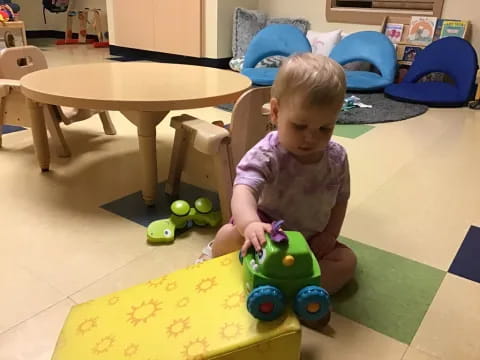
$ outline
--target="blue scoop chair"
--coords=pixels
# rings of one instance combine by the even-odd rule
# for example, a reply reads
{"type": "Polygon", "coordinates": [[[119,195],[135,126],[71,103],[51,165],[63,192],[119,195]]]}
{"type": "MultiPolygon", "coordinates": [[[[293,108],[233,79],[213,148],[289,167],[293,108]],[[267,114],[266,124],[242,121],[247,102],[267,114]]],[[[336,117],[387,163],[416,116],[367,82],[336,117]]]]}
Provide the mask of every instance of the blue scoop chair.
{"type": "Polygon", "coordinates": [[[456,107],[463,106],[474,96],[476,75],[478,68],[478,60],[475,50],[468,41],[455,37],[447,37],[433,42],[422,51],[417,54],[415,60],[401,83],[392,85],[385,89],[385,95],[396,100],[414,103],[418,103],[436,107],[456,107]],[[416,82],[423,77],[433,72],[446,73],[454,83],[433,81],[429,82],[416,82]]]}
{"type": "Polygon", "coordinates": [[[295,53],[312,52],[311,44],[301,30],[292,25],[286,24],[273,24],[266,27],[257,33],[251,41],[246,51],[244,63],[241,73],[250,78],[252,82],[256,85],[268,86],[272,85],[278,72],[278,68],[254,68],[260,61],[268,57],[277,55],[287,57],[295,53]]]}
{"type": "Polygon", "coordinates": [[[335,46],[330,55],[330,57],[341,65],[356,61],[364,61],[372,64],[379,70],[380,74],[374,72],[364,71],[346,71],[347,87],[348,91],[359,91],[372,92],[381,90],[394,82],[397,65],[396,54],[395,48],[389,39],[381,33],[373,31],[362,31],[350,35],[346,37],[335,46]]]}

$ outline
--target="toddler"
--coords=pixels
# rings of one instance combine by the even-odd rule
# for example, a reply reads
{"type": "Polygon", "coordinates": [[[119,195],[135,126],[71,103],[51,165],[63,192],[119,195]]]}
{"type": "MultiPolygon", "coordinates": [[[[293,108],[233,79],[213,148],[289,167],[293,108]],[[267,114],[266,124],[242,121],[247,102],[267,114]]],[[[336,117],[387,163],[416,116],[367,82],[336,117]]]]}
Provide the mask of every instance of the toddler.
{"type": "Polygon", "coordinates": [[[269,133],[249,151],[238,164],[231,204],[233,217],[232,222],[223,226],[203,256],[208,257],[210,251],[214,258],[239,249],[245,254],[250,246],[259,251],[265,241],[264,233],[270,231],[272,220],[284,220],[283,229],[299,231],[304,235],[318,260],[322,271],[321,286],[331,294],[336,293],[352,278],[356,267],[356,256],[350,248],[337,241],[344,219],[350,192],[350,183],[348,159],[344,148],[330,139],[345,96],[346,86],[345,74],[341,66],[329,58],[306,53],[291,56],[282,64],[272,88],[271,106],[271,121],[278,130],[269,133]]]}

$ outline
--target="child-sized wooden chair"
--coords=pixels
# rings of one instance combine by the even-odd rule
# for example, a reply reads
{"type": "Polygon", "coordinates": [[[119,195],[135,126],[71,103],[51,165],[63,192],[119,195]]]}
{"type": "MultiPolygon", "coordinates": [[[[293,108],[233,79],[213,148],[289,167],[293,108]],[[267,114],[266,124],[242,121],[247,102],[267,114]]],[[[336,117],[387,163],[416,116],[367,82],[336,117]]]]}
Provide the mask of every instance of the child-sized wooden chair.
{"type": "MultiPolygon", "coordinates": [[[[33,46],[8,48],[0,51],[0,147],[1,145],[2,125],[9,125],[30,127],[30,116],[27,109],[24,96],[20,90],[20,78],[29,73],[47,68],[47,61],[41,50],[33,46]]],[[[58,149],[59,156],[64,157],[69,157],[71,153],[60,127],[60,122],[67,124],[87,119],[98,113],[101,119],[105,133],[108,135],[116,135],[116,130],[109,116],[108,112],[84,109],[78,109],[53,105],[45,104],[44,108],[46,123],[50,134],[58,149]]]]}
{"type": "Polygon", "coordinates": [[[223,221],[227,222],[231,216],[230,203],[236,166],[246,152],[271,130],[268,113],[261,107],[270,100],[271,87],[259,87],[247,91],[238,99],[233,108],[229,130],[202,120],[184,114],[171,119],[171,126],[176,129],[168,178],[165,191],[172,196],[177,196],[182,171],[184,167],[188,146],[192,146],[195,150],[212,157],[214,161],[214,169],[223,221]]]}

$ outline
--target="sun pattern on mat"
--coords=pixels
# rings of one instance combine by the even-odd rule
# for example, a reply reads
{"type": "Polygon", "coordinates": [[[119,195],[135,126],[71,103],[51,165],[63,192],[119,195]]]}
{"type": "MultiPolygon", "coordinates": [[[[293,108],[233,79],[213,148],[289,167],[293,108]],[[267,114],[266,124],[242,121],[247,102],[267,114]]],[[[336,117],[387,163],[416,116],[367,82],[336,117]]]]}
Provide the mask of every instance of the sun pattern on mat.
{"type": "Polygon", "coordinates": [[[206,278],[202,279],[198,284],[197,282],[196,288],[197,292],[202,293],[202,292],[205,293],[212,289],[214,287],[218,285],[217,280],[216,282],[216,277],[209,277],[211,278],[206,278]]]}
{"type": "Polygon", "coordinates": [[[94,354],[99,355],[108,351],[113,345],[116,339],[112,336],[106,336],[101,339],[101,340],[97,342],[92,350],[94,354]]]}
{"type": "Polygon", "coordinates": [[[231,257],[228,257],[224,259],[219,263],[223,266],[230,266],[228,265],[232,264],[232,260],[231,257]]]}
{"type": "Polygon", "coordinates": [[[172,281],[170,282],[166,285],[165,290],[169,292],[174,291],[177,287],[177,283],[176,281],[172,281]]]}
{"type": "Polygon", "coordinates": [[[167,276],[162,276],[164,277],[159,277],[161,278],[151,280],[146,283],[147,285],[147,286],[156,288],[162,286],[167,279],[167,276]]]}
{"type": "Polygon", "coordinates": [[[242,333],[243,329],[243,327],[238,323],[225,323],[221,329],[220,330],[220,336],[227,340],[229,340],[233,339],[237,337],[242,333]]]}
{"type": "Polygon", "coordinates": [[[190,302],[190,298],[188,297],[184,297],[182,298],[178,301],[176,305],[178,306],[176,307],[182,308],[187,306],[190,302]]]}
{"type": "Polygon", "coordinates": [[[137,344],[131,344],[126,348],[124,350],[124,356],[127,357],[131,357],[137,353],[138,351],[139,345],[137,344]]]}
{"type": "Polygon", "coordinates": [[[120,299],[118,296],[115,296],[111,297],[108,301],[108,305],[112,306],[118,303],[120,299]]]}
{"type": "Polygon", "coordinates": [[[127,313],[128,318],[126,322],[129,322],[136,326],[141,322],[146,323],[148,319],[149,319],[155,316],[157,312],[161,310],[161,306],[162,302],[157,300],[152,299],[148,302],[144,301],[138,306],[131,305],[132,312],[127,313]]]}
{"type": "Polygon", "coordinates": [[[187,270],[196,270],[202,267],[206,262],[204,261],[205,262],[201,262],[199,263],[193,264],[185,268],[187,270]]]}
{"type": "Polygon", "coordinates": [[[202,339],[197,338],[195,341],[191,341],[191,342],[184,346],[184,351],[181,353],[183,354],[185,359],[188,360],[200,360],[204,359],[209,345],[206,338],[202,338],[202,339]]]}
{"type": "Polygon", "coordinates": [[[223,304],[223,308],[229,310],[240,307],[242,305],[244,305],[245,298],[245,294],[242,292],[236,292],[227,296],[224,300],[223,304]]]}
{"type": "Polygon", "coordinates": [[[84,320],[83,322],[78,325],[77,329],[77,333],[80,333],[78,334],[83,335],[94,328],[97,327],[97,323],[98,317],[94,317],[96,318],[92,318],[84,320]]]}
{"type": "Polygon", "coordinates": [[[65,347],[67,343],[67,338],[64,332],[62,331],[58,338],[55,348],[57,350],[58,350],[65,347]]]}
{"type": "Polygon", "coordinates": [[[168,326],[166,330],[169,337],[176,337],[180,334],[181,334],[187,330],[190,329],[190,317],[185,317],[187,318],[180,319],[182,318],[176,319],[168,326]]]}

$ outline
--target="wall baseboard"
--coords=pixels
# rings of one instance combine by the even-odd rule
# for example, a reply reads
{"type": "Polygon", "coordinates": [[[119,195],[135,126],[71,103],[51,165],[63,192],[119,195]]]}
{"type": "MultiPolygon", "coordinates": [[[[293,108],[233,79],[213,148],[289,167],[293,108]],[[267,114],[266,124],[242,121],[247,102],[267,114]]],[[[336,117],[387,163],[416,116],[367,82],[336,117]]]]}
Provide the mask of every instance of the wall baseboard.
{"type": "MultiPolygon", "coordinates": [[[[65,37],[65,33],[64,31],[52,30],[27,30],[26,33],[27,39],[30,38],[45,38],[64,39],[65,37]]],[[[91,39],[98,41],[98,39],[97,35],[88,34],[86,38],[91,39]]],[[[78,39],[78,33],[73,33],[72,36],[74,39],[78,39]]]]}
{"type": "Polygon", "coordinates": [[[208,58],[202,58],[178,55],[166,53],[131,48],[114,45],[110,45],[110,55],[117,56],[124,58],[126,60],[146,60],[169,63],[173,63],[195,65],[225,69],[229,69],[229,62],[231,58],[222,58],[218,59],[208,58]]]}

